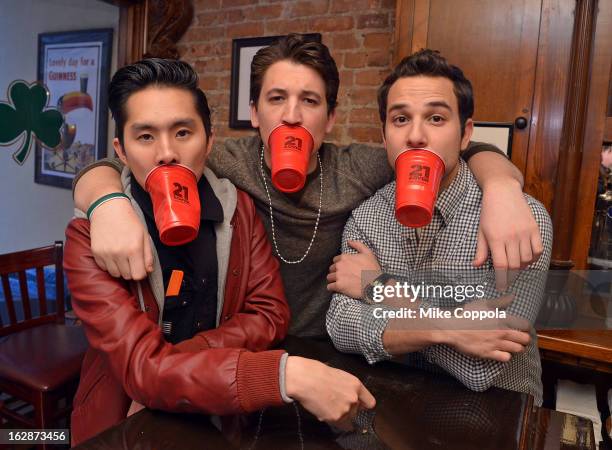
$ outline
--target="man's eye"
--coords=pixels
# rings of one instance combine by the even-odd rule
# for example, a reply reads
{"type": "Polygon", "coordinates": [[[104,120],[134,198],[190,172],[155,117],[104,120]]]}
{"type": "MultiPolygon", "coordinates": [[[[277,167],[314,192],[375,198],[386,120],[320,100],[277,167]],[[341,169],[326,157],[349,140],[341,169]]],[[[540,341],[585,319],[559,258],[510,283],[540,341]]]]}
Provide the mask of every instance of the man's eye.
{"type": "Polygon", "coordinates": [[[319,102],[315,99],[311,98],[305,98],[304,101],[305,102],[312,105],[317,105],[318,103],[319,102]]]}
{"type": "Polygon", "coordinates": [[[430,119],[432,122],[437,124],[442,123],[446,120],[445,119],[443,116],[437,115],[432,115],[430,119]]]}
{"type": "Polygon", "coordinates": [[[191,131],[186,129],[182,129],[177,132],[177,137],[186,137],[190,135],[191,133],[191,131]]]}
{"type": "Polygon", "coordinates": [[[279,102],[283,100],[283,97],[279,95],[275,96],[273,96],[269,98],[269,101],[273,103],[275,103],[279,102]]]}
{"type": "Polygon", "coordinates": [[[143,134],[139,136],[138,137],[137,139],[141,141],[149,141],[153,139],[153,136],[150,134],[143,134]]]}
{"type": "Polygon", "coordinates": [[[399,125],[406,123],[407,123],[408,120],[407,117],[403,116],[397,116],[392,119],[392,121],[393,123],[399,125]]]}

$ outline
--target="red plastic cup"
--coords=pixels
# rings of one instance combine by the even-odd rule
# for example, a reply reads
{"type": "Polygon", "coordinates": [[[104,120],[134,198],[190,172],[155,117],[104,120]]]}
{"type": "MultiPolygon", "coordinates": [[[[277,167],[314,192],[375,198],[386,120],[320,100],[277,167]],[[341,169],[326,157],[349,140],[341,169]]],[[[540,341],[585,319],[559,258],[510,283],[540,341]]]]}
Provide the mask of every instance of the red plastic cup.
{"type": "Polygon", "coordinates": [[[434,206],[445,169],[444,161],[435,152],[424,149],[408,149],[401,153],[395,160],[396,182],[396,205],[395,214],[398,221],[405,226],[415,228],[426,226],[431,222],[434,206]]]}
{"type": "Polygon", "coordinates": [[[287,193],[297,192],[303,188],[306,180],[308,165],[314,145],[313,137],[307,129],[301,126],[278,125],[271,133],[268,140],[268,146],[271,152],[271,176],[273,185],[280,191],[287,193]]]}
{"type": "Polygon", "coordinates": [[[198,234],[201,217],[200,213],[201,209],[196,177],[192,170],[184,166],[175,164],[157,166],[147,176],[145,182],[145,189],[150,194],[153,205],[155,221],[162,243],[169,246],[176,246],[185,244],[195,239],[198,234]]]}

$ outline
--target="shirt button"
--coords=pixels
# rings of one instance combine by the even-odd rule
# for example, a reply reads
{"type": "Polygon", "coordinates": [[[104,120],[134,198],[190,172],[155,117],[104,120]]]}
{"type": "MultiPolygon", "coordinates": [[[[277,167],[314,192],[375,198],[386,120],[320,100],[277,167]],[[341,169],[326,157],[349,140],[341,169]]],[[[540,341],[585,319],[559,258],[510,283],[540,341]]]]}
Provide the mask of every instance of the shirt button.
{"type": "Polygon", "coordinates": [[[151,306],[146,305],[144,309],[145,309],[145,312],[149,312],[151,308],[149,307],[151,306]]]}
{"type": "Polygon", "coordinates": [[[197,329],[201,329],[201,322],[198,321],[196,324],[197,329]]]}
{"type": "Polygon", "coordinates": [[[224,317],[224,321],[226,321],[230,319],[231,317],[231,315],[227,315],[225,316],[224,317]]]}
{"type": "Polygon", "coordinates": [[[235,276],[238,276],[240,274],[240,270],[237,268],[236,268],[232,270],[232,274],[235,276]]]}

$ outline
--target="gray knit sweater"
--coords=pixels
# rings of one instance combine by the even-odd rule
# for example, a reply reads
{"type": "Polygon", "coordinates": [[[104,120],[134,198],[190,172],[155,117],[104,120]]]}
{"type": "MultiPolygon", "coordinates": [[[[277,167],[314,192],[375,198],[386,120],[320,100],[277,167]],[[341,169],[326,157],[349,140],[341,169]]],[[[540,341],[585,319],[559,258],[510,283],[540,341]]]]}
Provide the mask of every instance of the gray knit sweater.
{"type": "MultiPolygon", "coordinates": [[[[339,255],[342,232],[351,211],[394,177],[383,149],[355,144],[341,148],[324,142],[320,150],[321,163],[323,168],[323,191],[321,216],[315,240],[307,257],[299,264],[288,264],[281,262],[281,273],[292,315],[290,333],[302,336],[314,336],[325,335],[325,315],[331,299],[331,294],[326,288],[326,277],[334,256],[339,255]]],[[[304,190],[294,194],[283,194],[272,187],[269,170],[264,162],[264,172],[272,200],[276,242],[283,257],[288,260],[299,260],[307,249],[312,236],[319,206],[321,172],[319,167],[308,176],[304,190]]],[[[260,167],[261,141],[259,136],[234,140],[227,140],[224,146],[216,147],[209,158],[208,165],[219,177],[228,177],[238,188],[247,192],[253,199],[258,213],[264,224],[273,246],[269,202],[262,179],[260,167]]]]}

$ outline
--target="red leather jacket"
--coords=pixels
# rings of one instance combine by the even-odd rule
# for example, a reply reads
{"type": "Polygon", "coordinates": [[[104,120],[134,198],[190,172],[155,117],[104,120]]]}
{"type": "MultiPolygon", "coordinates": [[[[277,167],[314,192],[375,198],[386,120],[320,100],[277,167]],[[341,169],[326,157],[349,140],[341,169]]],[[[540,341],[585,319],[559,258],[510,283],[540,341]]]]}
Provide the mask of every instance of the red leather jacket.
{"type": "Polygon", "coordinates": [[[279,365],[283,350],[264,351],[284,338],[288,328],[290,314],[285,298],[277,260],[272,255],[264,228],[256,214],[252,201],[245,193],[238,191],[236,208],[231,223],[233,228],[224,300],[219,327],[205,331],[177,345],[165,342],[158,324],[159,310],[149,282],[130,282],[112,277],[96,265],[90,248],[89,221],[74,218],[67,227],[64,263],[75,312],[82,321],[90,346],[83,363],[80,382],[74,401],[72,417],[72,444],[78,444],[124,419],[132,400],[151,408],[180,412],[197,412],[221,415],[258,410],[263,407],[283,404],[279,384],[279,365]],[[146,313],[139,306],[138,283],[142,291],[146,313]]]}

